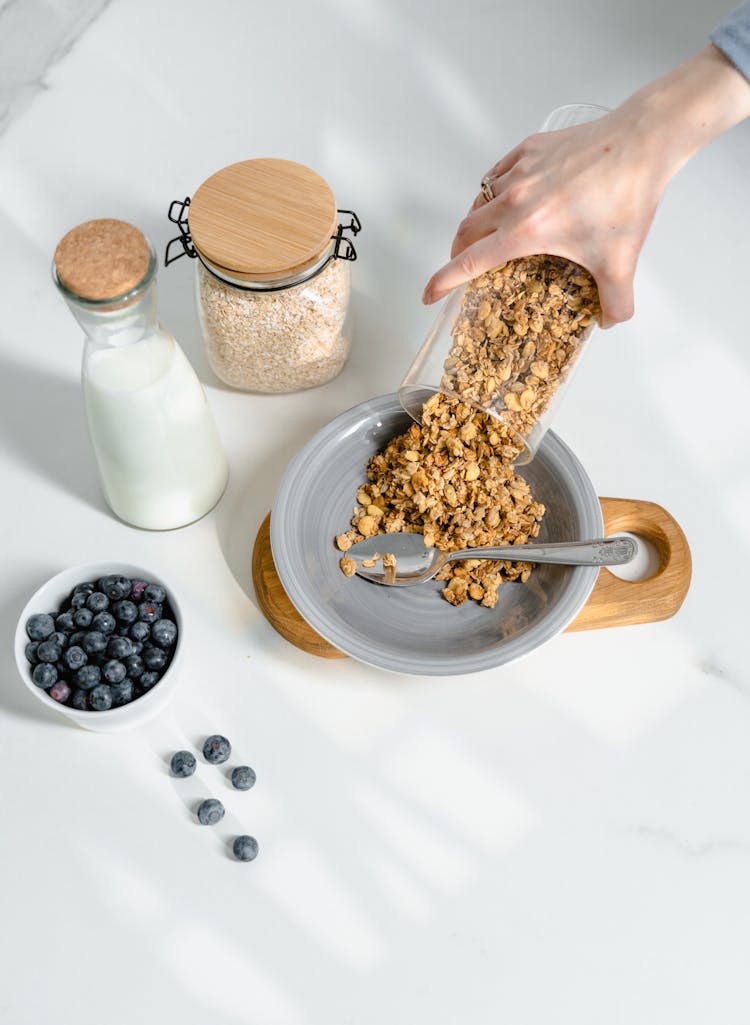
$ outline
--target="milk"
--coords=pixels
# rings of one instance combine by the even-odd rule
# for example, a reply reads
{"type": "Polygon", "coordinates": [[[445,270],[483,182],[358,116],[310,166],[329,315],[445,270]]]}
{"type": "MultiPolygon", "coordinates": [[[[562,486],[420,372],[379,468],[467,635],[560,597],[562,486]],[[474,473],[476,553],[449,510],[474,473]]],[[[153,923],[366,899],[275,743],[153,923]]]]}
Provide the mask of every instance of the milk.
{"type": "Polygon", "coordinates": [[[134,344],[106,345],[88,339],[83,368],[83,385],[90,432],[106,500],[116,516],[136,526],[151,529],[168,529],[184,525],[201,517],[218,501],[226,484],[228,469],[221,442],[201,385],[191,365],[171,334],[156,324],[150,332],[134,344]]]}

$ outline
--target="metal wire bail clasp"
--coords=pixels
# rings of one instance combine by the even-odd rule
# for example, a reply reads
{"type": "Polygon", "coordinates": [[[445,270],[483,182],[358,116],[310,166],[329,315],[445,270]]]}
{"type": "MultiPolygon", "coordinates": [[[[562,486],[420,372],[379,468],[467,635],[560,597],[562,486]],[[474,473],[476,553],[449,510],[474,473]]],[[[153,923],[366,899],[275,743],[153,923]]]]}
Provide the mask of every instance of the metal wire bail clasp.
{"type": "Polygon", "coordinates": [[[335,236],[331,236],[335,243],[332,258],[353,261],[357,259],[357,252],[351,239],[343,233],[350,232],[355,237],[361,229],[361,223],[355,212],[338,208],[337,212],[341,215],[347,215],[350,219],[348,224],[339,222],[335,236]]]}
{"type": "Polygon", "coordinates": [[[191,258],[197,258],[197,253],[190,234],[187,215],[187,211],[191,201],[189,196],[182,200],[173,200],[168,211],[168,219],[180,228],[180,234],[168,242],[165,252],[165,267],[185,255],[191,258]],[[177,253],[171,252],[176,243],[182,248],[177,253]]]}

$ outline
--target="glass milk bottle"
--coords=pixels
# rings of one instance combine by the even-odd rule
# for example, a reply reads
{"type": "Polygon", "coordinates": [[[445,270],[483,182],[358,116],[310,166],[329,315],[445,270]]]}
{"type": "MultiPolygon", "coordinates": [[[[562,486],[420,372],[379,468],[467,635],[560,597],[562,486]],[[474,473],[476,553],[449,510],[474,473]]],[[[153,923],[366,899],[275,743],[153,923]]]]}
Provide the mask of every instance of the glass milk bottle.
{"type": "Polygon", "coordinates": [[[228,465],[210,408],[195,372],[172,335],[157,321],[156,255],[143,234],[131,225],[117,220],[99,220],[83,223],[66,234],[56,248],[53,270],[54,281],[86,336],[81,375],[90,434],[106,502],[119,518],[136,527],[159,530],[179,527],[199,519],[217,503],[227,483],[228,465]]]}

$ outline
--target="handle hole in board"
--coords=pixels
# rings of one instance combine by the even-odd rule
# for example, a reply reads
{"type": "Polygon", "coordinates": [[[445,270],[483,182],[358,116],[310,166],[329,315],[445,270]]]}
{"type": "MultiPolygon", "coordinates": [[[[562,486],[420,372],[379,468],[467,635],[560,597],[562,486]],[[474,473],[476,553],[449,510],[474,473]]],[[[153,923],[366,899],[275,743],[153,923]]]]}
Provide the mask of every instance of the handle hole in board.
{"type": "Polygon", "coordinates": [[[627,564],[607,567],[611,573],[619,578],[629,582],[637,582],[646,580],[655,576],[662,567],[663,560],[662,554],[652,540],[641,535],[623,531],[610,536],[630,538],[636,542],[638,549],[634,559],[627,564]]]}

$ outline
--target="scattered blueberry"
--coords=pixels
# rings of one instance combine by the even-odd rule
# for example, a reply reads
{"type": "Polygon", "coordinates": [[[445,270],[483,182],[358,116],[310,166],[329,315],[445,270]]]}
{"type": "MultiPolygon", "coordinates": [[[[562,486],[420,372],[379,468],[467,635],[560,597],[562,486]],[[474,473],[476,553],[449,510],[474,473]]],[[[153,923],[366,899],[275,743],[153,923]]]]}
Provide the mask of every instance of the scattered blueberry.
{"type": "Polygon", "coordinates": [[[61,631],[68,634],[74,632],[75,626],[73,616],[69,610],[58,615],[55,620],[56,630],[61,631]]]}
{"type": "Polygon", "coordinates": [[[153,623],[162,617],[162,606],[158,603],[144,602],[139,605],[139,620],[149,623],[153,623]]]}
{"type": "Polygon", "coordinates": [[[40,663],[34,667],[32,674],[32,679],[35,684],[41,688],[47,689],[54,685],[58,678],[58,672],[55,666],[49,663],[40,663]]]}
{"type": "Polygon", "coordinates": [[[100,613],[107,610],[110,604],[109,599],[103,592],[94,592],[89,595],[85,606],[94,614],[100,613]]]}
{"type": "Polygon", "coordinates": [[[210,798],[203,801],[198,808],[197,815],[201,824],[206,825],[216,825],[224,817],[225,811],[221,801],[210,798]]]}
{"type": "Polygon", "coordinates": [[[162,648],[169,648],[175,643],[177,636],[177,628],[175,623],[168,619],[160,619],[151,626],[151,638],[155,644],[162,648]]]}
{"type": "Polygon", "coordinates": [[[112,690],[107,684],[99,684],[91,690],[89,697],[89,704],[92,710],[97,711],[104,711],[110,709],[113,703],[112,690]]]}
{"type": "Polygon", "coordinates": [[[217,765],[226,762],[231,754],[231,744],[223,735],[211,735],[205,741],[203,747],[203,753],[205,760],[211,764],[217,765]]]}
{"type": "Polygon", "coordinates": [[[75,611],[81,608],[85,607],[89,592],[80,591],[72,595],[70,599],[70,608],[75,611]]]}
{"type": "Polygon", "coordinates": [[[144,646],[141,642],[134,641],[132,643],[133,655],[141,655],[143,650],[144,646]]]}
{"type": "Polygon", "coordinates": [[[137,621],[132,624],[129,630],[129,636],[137,642],[143,643],[150,637],[151,627],[147,622],[137,621]]]}
{"type": "Polygon", "coordinates": [[[191,752],[182,750],[175,753],[172,757],[170,763],[170,768],[171,772],[174,776],[186,778],[194,774],[196,767],[196,761],[195,757],[191,752]]]}
{"type": "Polygon", "coordinates": [[[138,580],[134,580],[131,586],[130,597],[135,602],[139,602],[143,600],[145,590],[148,585],[147,581],[138,580]]]}
{"type": "Polygon", "coordinates": [[[148,672],[143,672],[141,676],[138,679],[139,688],[144,692],[151,689],[159,680],[159,674],[155,672],[150,671],[148,672]]]}
{"type": "Polygon", "coordinates": [[[71,702],[72,707],[82,711],[88,710],[88,692],[83,689],[78,689],[73,691],[71,702]]]}
{"type": "Polygon", "coordinates": [[[132,679],[125,678],[121,682],[117,683],[110,687],[111,695],[112,707],[118,707],[131,702],[133,698],[134,687],[132,679]]]}
{"type": "Polygon", "coordinates": [[[66,702],[70,696],[71,692],[70,684],[63,680],[59,680],[49,689],[49,695],[55,700],[62,703],[66,702]]]}
{"type": "Polygon", "coordinates": [[[88,662],[88,656],[83,648],[74,645],[69,647],[65,652],[63,656],[63,660],[69,670],[76,671],[88,662]]]}
{"type": "Polygon", "coordinates": [[[166,666],[167,660],[167,654],[160,648],[152,646],[146,646],[143,651],[142,658],[144,664],[149,671],[157,671],[161,670],[166,666]]]}
{"type": "Polygon", "coordinates": [[[233,845],[233,852],[236,859],[242,861],[251,861],[255,859],[258,853],[258,845],[257,841],[254,837],[247,835],[242,835],[235,838],[233,845]]]}
{"type": "Polygon", "coordinates": [[[94,630],[108,635],[115,632],[116,626],[116,619],[107,611],[96,614],[92,621],[92,626],[94,630]]]}
{"type": "Polygon", "coordinates": [[[145,600],[151,603],[163,604],[166,599],[166,592],[164,588],[159,585],[151,583],[147,585],[143,593],[145,600]]]}
{"type": "Polygon", "coordinates": [[[88,655],[95,655],[103,653],[107,649],[108,639],[104,634],[96,630],[91,630],[83,636],[81,646],[88,655]]]}
{"type": "Polygon", "coordinates": [[[91,610],[86,607],[83,607],[76,610],[73,614],[74,624],[80,629],[86,629],[91,626],[94,616],[91,610]]]}
{"type": "Polygon", "coordinates": [[[81,667],[75,674],[75,679],[78,687],[84,690],[90,690],[99,684],[101,679],[101,671],[98,666],[88,664],[81,667]]]}
{"type": "Polygon", "coordinates": [[[60,660],[62,656],[62,648],[53,640],[49,639],[39,643],[37,650],[37,658],[39,662],[48,663],[54,663],[60,660]]]}
{"type": "Polygon", "coordinates": [[[233,769],[231,776],[231,781],[234,788],[239,790],[246,791],[253,787],[256,781],[256,774],[252,768],[248,766],[239,766],[233,769]]]}
{"type": "Polygon", "coordinates": [[[107,661],[103,667],[102,674],[106,682],[110,684],[117,684],[123,681],[126,677],[127,673],[126,668],[121,661],[113,660],[107,661]]]}
{"type": "Polygon", "coordinates": [[[49,641],[53,641],[62,649],[66,648],[68,644],[68,635],[61,631],[54,631],[47,640],[49,641]]]}
{"type": "Polygon", "coordinates": [[[42,641],[49,637],[55,630],[55,623],[53,617],[47,614],[35,614],[28,619],[26,625],[26,631],[29,638],[33,641],[42,641]]]}
{"type": "Polygon", "coordinates": [[[143,673],[145,668],[142,660],[136,653],[124,659],[124,663],[128,677],[134,680],[139,678],[143,673]]]}
{"type": "Polygon", "coordinates": [[[37,654],[38,646],[40,642],[29,641],[25,648],[25,658],[33,665],[37,664],[39,660],[37,654]]]}
{"type": "Polygon", "coordinates": [[[84,593],[87,595],[96,590],[96,586],[94,582],[89,581],[83,582],[77,585],[73,589],[72,594],[84,593]]]}
{"type": "Polygon", "coordinates": [[[135,622],[138,617],[138,610],[136,605],[130,600],[125,599],[112,604],[111,611],[119,622],[125,624],[130,624],[135,622]]]}
{"type": "Polygon", "coordinates": [[[107,654],[114,659],[123,659],[128,657],[133,654],[133,647],[132,642],[129,638],[121,636],[111,636],[108,642],[107,649],[107,654]]]}
{"type": "Polygon", "coordinates": [[[87,635],[87,631],[80,630],[71,634],[69,638],[69,646],[83,646],[83,640],[87,635]]]}

